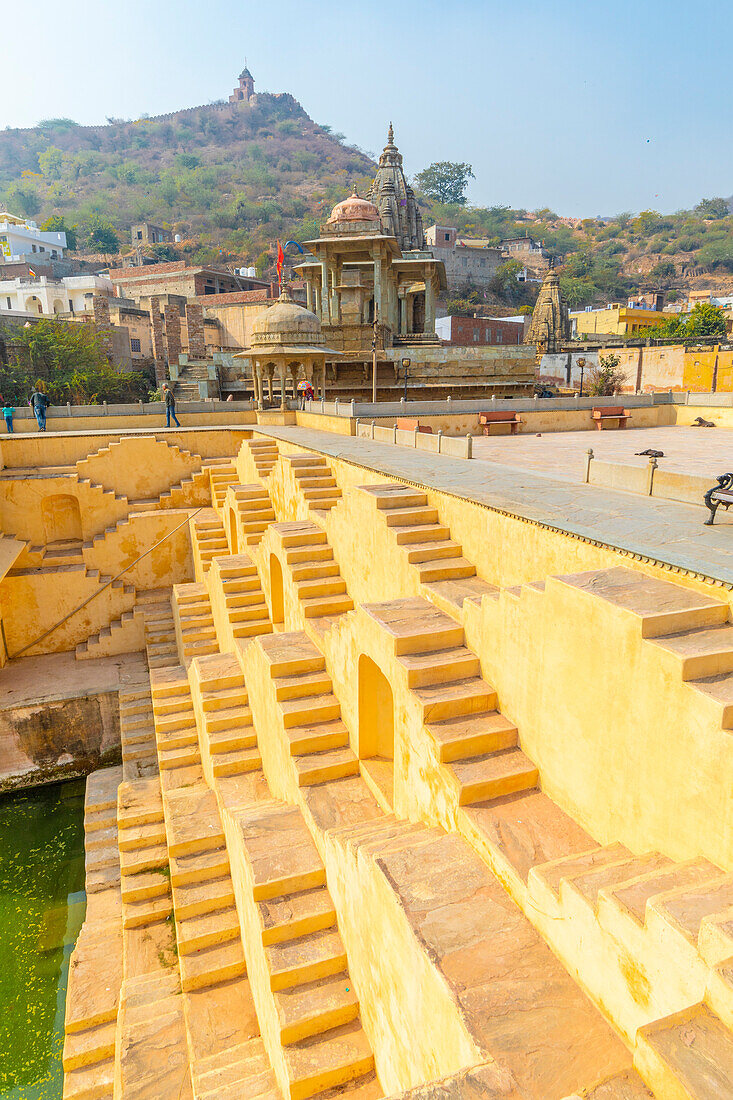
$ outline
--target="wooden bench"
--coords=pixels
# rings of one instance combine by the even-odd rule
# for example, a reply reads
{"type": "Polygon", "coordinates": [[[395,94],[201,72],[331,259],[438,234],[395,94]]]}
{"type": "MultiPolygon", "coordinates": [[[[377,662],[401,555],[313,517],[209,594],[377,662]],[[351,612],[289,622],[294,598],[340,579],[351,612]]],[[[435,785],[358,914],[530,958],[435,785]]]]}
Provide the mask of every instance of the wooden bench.
{"type": "Polygon", "coordinates": [[[618,429],[625,429],[627,420],[631,418],[631,414],[622,406],[608,406],[606,407],[593,407],[592,412],[592,418],[596,425],[597,430],[602,430],[604,421],[609,420],[614,420],[618,422],[618,429]]]}
{"type": "Polygon", "coordinates": [[[522,420],[516,411],[492,411],[490,412],[482,412],[479,416],[479,423],[482,428],[482,433],[485,437],[491,434],[491,425],[509,426],[509,434],[513,435],[517,433],[518,427],[522,420]]]}
{"type": "Polygon", "coordinates": [[[705,525],[713,525],[716,512],[718,507],[722,504],[727,510],[733,503],[733,472],[729,472],[717,477],[718,485],[705,492],[704,499],[705,504],[710,511],[710,517],[705,521],[705,525]]]}
{"type": "Polygon", "coordinates": [[[426,425],[421,425],[417,419],[411,418],[398,418],[397,422],[397,428],[401,430],[416,431],[423,433],[433,434],[432,426],[426,425]]]}

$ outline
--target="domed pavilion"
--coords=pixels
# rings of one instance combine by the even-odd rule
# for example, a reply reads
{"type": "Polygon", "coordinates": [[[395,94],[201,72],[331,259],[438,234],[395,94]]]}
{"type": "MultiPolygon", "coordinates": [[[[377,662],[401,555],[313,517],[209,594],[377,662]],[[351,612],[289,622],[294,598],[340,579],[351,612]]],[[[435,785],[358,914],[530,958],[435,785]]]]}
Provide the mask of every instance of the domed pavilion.
{"type": "Polygon", "coordinates": [[[325,359],[340,354],[326,346],[319,319],[314,313],[294,302],[285,288],[276,303],[264,311],[257,319],[253,327],[250,348],[236,358],[246,358],[251,362],[255,396],[258,406],[263,407],[265,378],[268,384],[268,401],[273,402],[273,378],[277,376],[280,383],[281,409],[286,407],[288,380],[291,384],[293,397],[297,394],[298,380],[308,380],[317,389],[325,390],[325,359]]]}

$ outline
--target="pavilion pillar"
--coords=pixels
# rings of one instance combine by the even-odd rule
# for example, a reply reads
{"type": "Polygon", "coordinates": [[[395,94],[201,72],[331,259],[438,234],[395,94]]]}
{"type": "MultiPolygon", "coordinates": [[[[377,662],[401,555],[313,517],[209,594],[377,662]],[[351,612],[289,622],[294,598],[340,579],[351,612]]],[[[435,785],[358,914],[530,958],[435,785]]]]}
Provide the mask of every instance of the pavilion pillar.
{"type": "Polygon", "coordinates": [[[273,381],[274,369],[273,367],[268,367],[268,399],[271,406],[274,401],[273,381]]]}
{"type": "Polygon", "coordinates": [[[321,396],[324,401],[326,397],[326,365],[325,360],[322,366],[321,377],[321,396]]]}
{"type": "Polygon", "coordinates": [[[280,367],[280,375],[281,397],[280,406],[281,410],[285,410],[287,397],[286,394],[286,369],[284,365],[280,367]]]}
{"type": "Polygon", "coordinates": [[[435,331],[435,306],[434,291],[432,275],[427,274],[425,280],[425,314],[424,333],[431,333],[435,331]]]}
{"type": "Polygon", "coordinates": [[[312,313],[314,308],[313,293],[313,285],[310,278],[306,278],[306,308],[312,313]]]}
{"type": "Polygon", "coordinates": [[[330,270],[330,315],[332,324],[338,324],[338,294],[336,288],[338,281],[338,261],[334,260],[331,265],[330,270]]]}
{"type": "Polygon", "coordinates": [[[321,262],[320,320],[322,324],[326,324],[330,323],[330,307],[329,284],[329,272],[325,257],[321,262]]]}
{"type": "Polygon", "coordinates": [[[378,246],[374,250],[373,256],[374,258],[374,292],[375,320],[381,321],[383,317],[382,302],[382,275],[381,252],[378,246]]]}

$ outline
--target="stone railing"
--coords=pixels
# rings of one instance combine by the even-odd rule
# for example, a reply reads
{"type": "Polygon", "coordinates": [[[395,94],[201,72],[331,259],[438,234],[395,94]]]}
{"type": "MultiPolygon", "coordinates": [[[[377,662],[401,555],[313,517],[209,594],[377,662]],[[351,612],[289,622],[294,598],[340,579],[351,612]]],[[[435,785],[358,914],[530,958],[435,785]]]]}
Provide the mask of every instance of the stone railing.
{"type": "MultiPolygon", "coordinates": [[[[481,398],[432,400],[420,401],[411,400],[387,401],[374,403],[354,400],[341,400],[337,398],[333,401],[318,399],[305,402],[305,412],[343,417],[362,418],[400,416],[434,416],[456,414],[476,414],[489,410],[515,410],[520,412],[590,410],[594,407],[618,404],[621,400],[625,406],[634,408],[651,407],[659,404],[680,403],[676,398],[685,398],[685,394],[673,394],[666,392],[660,393],[637,395],[624,394],[611,397],[584,397],[574,396],[554,398],[541,398],[537,397],[501,399],[491,395],[481,398]]],[[[701,395],[692,395],[691,404],[701,395]]],[[[728,404],[728,400],[722,400],[720,404],[728,404]]],[[[724,399],[732,395],[719,395],[724,399]]]]}
{"type": "Polygon", "coordinates": [[[416,429],[400,429],[396,424],[391,427],[377,424],[373,421],[365,423],[357,419],[355,432],[358,437],[384,442],[457,458],[469,459],[473,458],[473,442],[471,434],[459,437],[444,435],[441,430],[434,434],[416,429]]]}

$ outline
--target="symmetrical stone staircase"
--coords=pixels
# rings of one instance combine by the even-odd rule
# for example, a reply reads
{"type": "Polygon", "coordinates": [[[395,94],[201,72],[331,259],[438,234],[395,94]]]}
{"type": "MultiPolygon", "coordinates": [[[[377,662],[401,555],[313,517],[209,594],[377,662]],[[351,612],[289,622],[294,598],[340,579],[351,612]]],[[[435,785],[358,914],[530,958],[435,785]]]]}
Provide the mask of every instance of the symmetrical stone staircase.
{"type": "Polygon", "coordinates": [[[307,502],[310,510],[316,512],[327,512],[338,503],[342,495],[329,465],[322,456],[297,454],[284,456],[290,467],[296,482],[297,488],[307,502]]]}
{"type": "Polygon", "coordinates": [[[120,687],[119,696],[120,728],[124,780],[131,780],[156,775],[158,771],[150,685],[145,683],[132,685],[124,690],[120,687]]]}
{"type": "Polygon", "coordinates": [[[222,651],[233,652],[237,639],[245,640],[263,634],[272,632],[273,627],[256,566],[247,554],[215,558],[206,577],[206,584],[210,596],[212,611],[219,647],[222,651]]]}
{"type": "Polygon", "coordinates": [[[299,1100],[321,1095],[333,1088],[359,1080],[359,1100],[383,1095],[373,1073],[374,1061],[370,1045],[359,1021],[359,1003],[348,972],[347,956],[337,926],[335,909],[326,885],[325,868],[299,809],[282,803],[264,802],[237,813],[237,825],[244,865],[235,885],[245,936],[250,973],[264,1041],[284,1097],[299,1100]]]}
{"type": "Polygon", "coordinates": [[[230,485],[238,484],[238,477],[234,462],[228,462],[210,468],[211,503],[214,509],[220,514],[230,485]]]}
{"type": "Polygon", "coordinates": [[[170,778],[161,773],[170,769],[186,769],[200,764],[198,736],[186,671],[181,665],[168,668],[151,670],[151,690],[158,756],[158,763],[161,774],[161,782],[165,788],[170,778]]]}
{"type": "Polygon", "coordinates": [[[247,448],[255,467],[258,476],[262,481],[269,476],[278,458],[278,447],[275,439],[261,438],[247,440],[243,446],[247,448]]]}
{"type": "Polygon", "coordinates": [[[214,789],[217,779],[260,769],[261,761],[241,668],[237,660],[231,655],[216,655],[196,658],[191,670],[192,691],[200,708],[199,734],[203,771],[208,784],[214,789]]]}
{"type": "Polygon", "coordinates": [[[156,761],[156,775],[149,778],[120,783],[117,795],[117,817],[120,857],[124,870],[121,888],[123,929],[142,928],[165,919],[170,915],[172,908],[168,859],[162,800],[156,761]]]}
{"type": "Polygon", "coordinates": [[[217,512],[213,508],[201,510],[193,516],[190,524],[195,577],[199,581],[203,580],[210,567],[212,560],[216,557],[228,555],[230,551],[226,534],[221,520],[217,512]]]}
{"type": "Polygon", "coordinates": [[[231,484],[228,489],[225,506],[229,511],[233,526],[231,539],[233,552],[238,552],[248,546],[257,546],[269,524],[275,521],[275,513],[267,490],[259,484],[242,485],[231,484]]]}
{"type": "Polygon", "coordinates": [[[257,645],[263,654],[270,678],[283,734],[292,760],[292,777],[298,787],[311,786],[359,773],[359,763],[349,744],[349,732],[341,718],[340,703],[333,693],[331,680],[326,671],[323,655],[305,634],[272,634],[258,639],[257,645]]]}
{"type": "Polygon", "coordinates": [[[184,664],[188,664],[194,657],[216,652],[218,647],[211,605],[206,585],[202,583],[174,585],[173,594],[173,608],[178,648],[184,664]]]}
{"type": "Polygon", "coordinates": [[[148,665],[150,669],[167,667],[178,664],[174,617],[171,605],[171,594],[169,589],[159,593],[159,598],[143,606],[146,652],[148,665]]]}
{"type": "Polygon", "coordinates": [[[347,592],[346,584],[341,575],[325,532],[316,524],[308,521],[273,525],[273,532],[279,539],[286,564],[289,568],[303,615],[309,619],[338,616],[353,609],[354,604],[347,592]]]}
{"type": "Polygon", "coordinates": [[[479,601],[483,595],[496,595],[499,589],[477,577],[475,565],[463,556],[462,546],[451,539],[450,529],[440,522],[437,509],[429,505],[426,493],[398,483],[388,483],[364,486],[362,490],[374,500],[379,518],[391,530],[407,561],[416,570],[425,595],[451,614],[460,609],[465,599],[479,601]]]}

